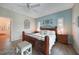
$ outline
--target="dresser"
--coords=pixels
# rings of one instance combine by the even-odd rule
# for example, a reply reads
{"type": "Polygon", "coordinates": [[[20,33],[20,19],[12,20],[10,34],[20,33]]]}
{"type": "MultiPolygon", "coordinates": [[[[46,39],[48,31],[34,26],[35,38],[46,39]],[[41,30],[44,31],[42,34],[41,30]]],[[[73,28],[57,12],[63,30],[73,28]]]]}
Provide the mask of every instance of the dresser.
{"type": "Polygon", "coordinates": [[[68,35],[66,34],[57,34],[57,41],[61,43],[68,44],[68,35]]]}

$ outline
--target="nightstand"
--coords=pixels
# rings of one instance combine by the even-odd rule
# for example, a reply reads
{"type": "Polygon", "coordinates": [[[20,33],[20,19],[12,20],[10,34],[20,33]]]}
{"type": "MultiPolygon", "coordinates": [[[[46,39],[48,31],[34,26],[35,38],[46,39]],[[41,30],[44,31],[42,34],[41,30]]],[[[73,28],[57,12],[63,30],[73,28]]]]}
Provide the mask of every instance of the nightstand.
{"type": "Polygon", "coordinates": [[[66,34],[57,34],[57,41],[61,43],[68,44],[68,35],[66,34]]]}

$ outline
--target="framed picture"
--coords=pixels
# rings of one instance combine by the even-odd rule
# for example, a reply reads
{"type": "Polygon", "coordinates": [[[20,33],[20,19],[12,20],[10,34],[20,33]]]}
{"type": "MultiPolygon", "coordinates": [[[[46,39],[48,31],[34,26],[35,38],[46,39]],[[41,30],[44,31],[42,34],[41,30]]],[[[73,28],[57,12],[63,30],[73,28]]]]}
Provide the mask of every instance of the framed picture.
{"type": "Polygon", "coordinates": [[[46,19],[42,20],[41,28],[42,27],[47,27],[45,28],[49,27],[52,27],[53,21],[52,19],[46,19]]]}

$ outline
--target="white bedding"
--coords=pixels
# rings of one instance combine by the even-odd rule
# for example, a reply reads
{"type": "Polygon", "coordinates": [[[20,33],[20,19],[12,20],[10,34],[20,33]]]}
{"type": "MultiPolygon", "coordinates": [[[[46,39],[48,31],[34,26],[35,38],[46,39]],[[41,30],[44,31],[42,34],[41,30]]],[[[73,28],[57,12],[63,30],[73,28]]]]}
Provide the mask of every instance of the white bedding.
{"type": "Polygon", "coordinates": [[[49,40],[50,38],[49,43],[49,54],[51,54],[51,49],[53,45],[54,45],[56,40],[56,36],[54,35],[49,35],[49,40]]]}
{"type": "Polygon", "coordinates": [[[49,54],[51,54],[51,49],[54,44],[55,44],[56,38],[55,31],[49,31],[45,34],[38,33],[32,34],[28,35],[30,34],[27,35],[37,38],[39,40],[45,41],[44,40],[44,39],[46,35],[49,36],[49,40],[50,38],[49,43],[49,54]]]}
{"type": "Polygon", "coordinates": [[[41,40],[44,41],[44,37],[46,37],[39,34],[41,33],[36,33],[34,34],[28,34],[26,35],[39,39],[37,40],[41,40]]]}

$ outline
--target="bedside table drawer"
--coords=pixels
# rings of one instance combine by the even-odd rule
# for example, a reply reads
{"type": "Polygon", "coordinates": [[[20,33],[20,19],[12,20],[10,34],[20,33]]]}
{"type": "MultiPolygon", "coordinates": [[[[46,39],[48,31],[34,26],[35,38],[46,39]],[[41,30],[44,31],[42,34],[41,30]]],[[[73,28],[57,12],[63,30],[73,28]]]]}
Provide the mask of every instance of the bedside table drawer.
{"type": "Polygon", "coordinates": [[[57,35],[57,41],[62,43],[67,44],[68,42],[68,35],[57,35]]]}

